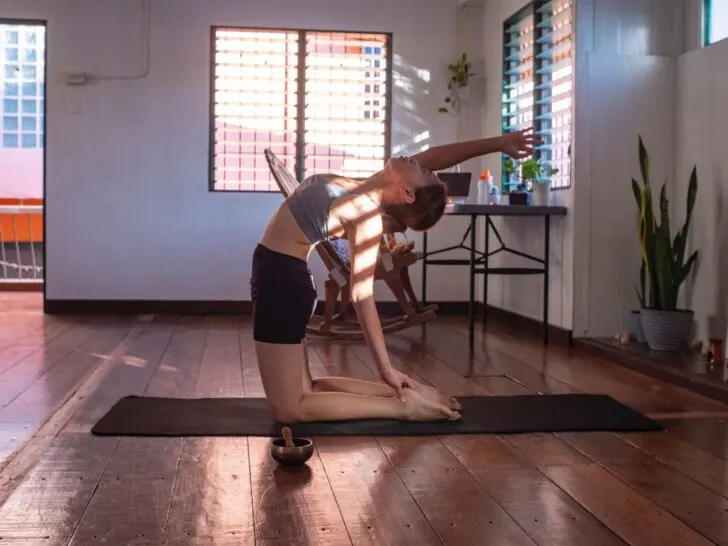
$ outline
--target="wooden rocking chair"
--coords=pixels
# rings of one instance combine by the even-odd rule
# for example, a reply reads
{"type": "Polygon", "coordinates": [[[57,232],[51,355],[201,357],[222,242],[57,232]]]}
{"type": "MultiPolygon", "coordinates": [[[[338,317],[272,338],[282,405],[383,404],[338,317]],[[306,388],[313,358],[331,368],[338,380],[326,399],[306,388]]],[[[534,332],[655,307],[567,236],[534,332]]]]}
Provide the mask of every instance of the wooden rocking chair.
{"type": "MultiPolygon", "coordinates": [[[[392,292],[403,311],[404,315],[381,320],[384,333],[394,332],[428,321],[436,316],[437,305],[423,306],[416,297],[409,275],[408,268],[420,258],[413,250],[413,243],[406,238],[404,226],[398,226],[391,219],[385,218],[385,233],[380,248],[380,255],[375,271],[374,279],[384,281],[392,292]],[[397,243],[395,233],[402,233],[405,237],[405,244],[397,243]]],[[[329,277],[325,282],[325,298],[323,315],[314,315],[309,323],[307,331],[313,334],[335,338],[352,339],[363,339],[363,333],[357,321],[346,320],[351,313],[350,298],[350,262],[348,240],[322,241],[315,247],[329,273],[329,277]]],[[[271,150],[266,149],[264,153],[273,177],[285,197],[291,194],[299,183],[295,177],[271,150]]]]}

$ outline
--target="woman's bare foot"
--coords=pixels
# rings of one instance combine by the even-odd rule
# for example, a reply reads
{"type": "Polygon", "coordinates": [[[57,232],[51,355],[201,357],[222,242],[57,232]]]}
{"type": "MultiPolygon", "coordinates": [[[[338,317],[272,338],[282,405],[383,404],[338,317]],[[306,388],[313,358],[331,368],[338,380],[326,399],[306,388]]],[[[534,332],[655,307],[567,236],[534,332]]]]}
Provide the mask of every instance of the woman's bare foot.
{"type": "Polygon", "coordinates": [[[430,421],[457,420],[461,419],[460,413],[436,401],[431,400],[425,397],[413,389],[407,389],[405,396],[405,400],[404,404],[406,409],[407,419],[415,421],[430,421]]]}
{"type": "Polygon", "coordinates": [[[439,392],[439,390],[434,387],[422,384],[411,378],[410,379],[414,390],[427,399],[443,405],[455,411],[461,410],[461,403],[454,397],[449,397],[439,392]]]}

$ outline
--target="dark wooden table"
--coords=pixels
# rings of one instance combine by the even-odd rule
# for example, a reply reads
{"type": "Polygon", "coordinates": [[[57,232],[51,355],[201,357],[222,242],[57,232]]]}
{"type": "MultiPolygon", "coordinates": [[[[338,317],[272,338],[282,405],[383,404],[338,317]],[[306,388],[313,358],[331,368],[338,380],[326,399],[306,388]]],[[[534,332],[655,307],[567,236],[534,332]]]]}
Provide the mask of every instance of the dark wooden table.
{"type": "Polygon", "coordinates": [[[422,300],[426,303],[427,265],[442,265],[447,266],[468,265],[470,272],[469,313],[469,348],[474,348],[475,299],[475,274],[484,275],[484,299],[483,322],[487,321],[488,276],[492,274],[507,275],[542,275],[544,279],[543,316],[542,320],[544,345],[548,343],[549,271],[549,260],[551,216],[565,216],[568,210],[562,206],[500,205],[470,204],[452,204],[447,206],[445,214],[453,216],[470,216],[470,224],[459,244],[429,252],[427,248],[427,233],[424,232],[422,258],[423,269],[422,300]],[[544,250],[543,257],[533,256],[507,246],[492,221],[492,216],[535,217],[544,217],[544,250]],[[507,252],[540,264],[536,267],[489,267],[489,258],[500,252],[507,252]],[[484,253],[476,249],[476,221],[478,217],[485,217],[485,232],[484,253]],[[448,258],[432,259],[431,256],[458,249],[470,250],[469,259],[448,258]],[[489,237],[491,228],[500,244],[496,250],[490,250],[489,237]],[[470,245],[465,244],[469,235],[470,245]]]}

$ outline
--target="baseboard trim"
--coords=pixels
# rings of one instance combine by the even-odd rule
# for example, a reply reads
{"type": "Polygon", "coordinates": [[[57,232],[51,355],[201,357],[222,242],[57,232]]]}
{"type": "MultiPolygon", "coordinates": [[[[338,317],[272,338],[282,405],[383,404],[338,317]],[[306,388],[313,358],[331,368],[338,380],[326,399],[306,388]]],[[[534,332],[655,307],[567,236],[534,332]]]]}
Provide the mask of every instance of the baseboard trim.
{"type": "MultiPolygon", "coordinates": [[[[542,324],[539,320],[519,314],[509,310],[488,305],[488,320],[500,324],[509,329],[520,334],[526,334],[532,337],[542,338],[543,332],[543,328],[542,324]]],[[[572,331],[556,325],[549,324],[549,343],[565,346],[572,346],[572,331]]],[[[482,320],[483,304],[479,302],[478,307],[478,314],[480,315],[477,320],[482,320]]]]}
{"type": "MultiPolygon", "coordinates": [[[[72,300],[46,299],[43,310],[48,314],[66,315],[71,314],[187,314],[196,315],[250,315],[252,311],[252,302],[244,300],[226,300],[212,301],[178,300],[72,300]]],[[[445,301],[443,302],[427,302],[437,304],[439,308],[437,313],[441,315],[468,315],[468,301],[445,301]]],[[[378,301],[377,307],[380,314],[387,316],[403,314],[401,308],[396,301],[378,301]]],[[[321,314],[324,310],[324,303],[320,300],[317,305],[316,313],[321,314]]]]}
{"type": "Polygon", "coordinates": [[[44,282],[33,282],[11,281],[4,281],[0,283],[0,292],[43,292],[44,288],[44,282]]]}
{"type": "Polygon", "coordinates": [[[574,348],[579,352],[640,373],[666,383],[674,385],[718,401],[724,403],[728,403],[728,385],[724,381],[682,369],[678,365],[664,363],[654,357],[634,354],[628,352],[621,348],[608,345],[601,341],[589,338],[576,338],[574,342],[574,348]]]}
{"type": "MultiPolygon", "coordinates": [[[[237,300],[207,301],[183,300],[71,300],[47,299],[44,304],[44,311],[48,314],[66,315],[71,314],[180,314],[203,315],[250,315],[252,311],[251,301],[237,300]]],[[[540,338],[542,334],[542,327],[539,321],[504,309],[488,306],[488,320],[494,322],[518,333],[540,338]]],[[[437,314],[443,316],[468,316],[468,301],[449,301],[431,302],[438,305],[437,314]]],[[[570,346],[572,339],[572,331],[551,324],[549,330],[550,342],[561,345],[570,346]]],[[[394,316],[403,314],[397,301],[377,301],[378,312],[384,316],[394,316]]],[[[483,304],[478,302],[476,306],[477,316],[476,321],[482,321],[483,304]]],[[[323,302],[318,301],[316,313],[323,314],[323,302]]]]}

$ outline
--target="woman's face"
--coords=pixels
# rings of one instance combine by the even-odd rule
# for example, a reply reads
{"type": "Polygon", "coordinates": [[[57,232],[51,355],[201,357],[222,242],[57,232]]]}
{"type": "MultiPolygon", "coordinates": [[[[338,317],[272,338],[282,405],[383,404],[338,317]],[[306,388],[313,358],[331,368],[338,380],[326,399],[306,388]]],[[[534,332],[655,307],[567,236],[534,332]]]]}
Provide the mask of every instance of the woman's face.
{"type": "Polygon", "coordinates": [[[414,201],[415,190],[419,187],[425,186],[432,183],[440,183],[439,178],[432,172],[420,166],[416,160],[406,157],[396,157],[389,160],[385,169],[389,172],[393,193],[392,197],[396,202],[403,203],[410,203],[414,201]]]}

